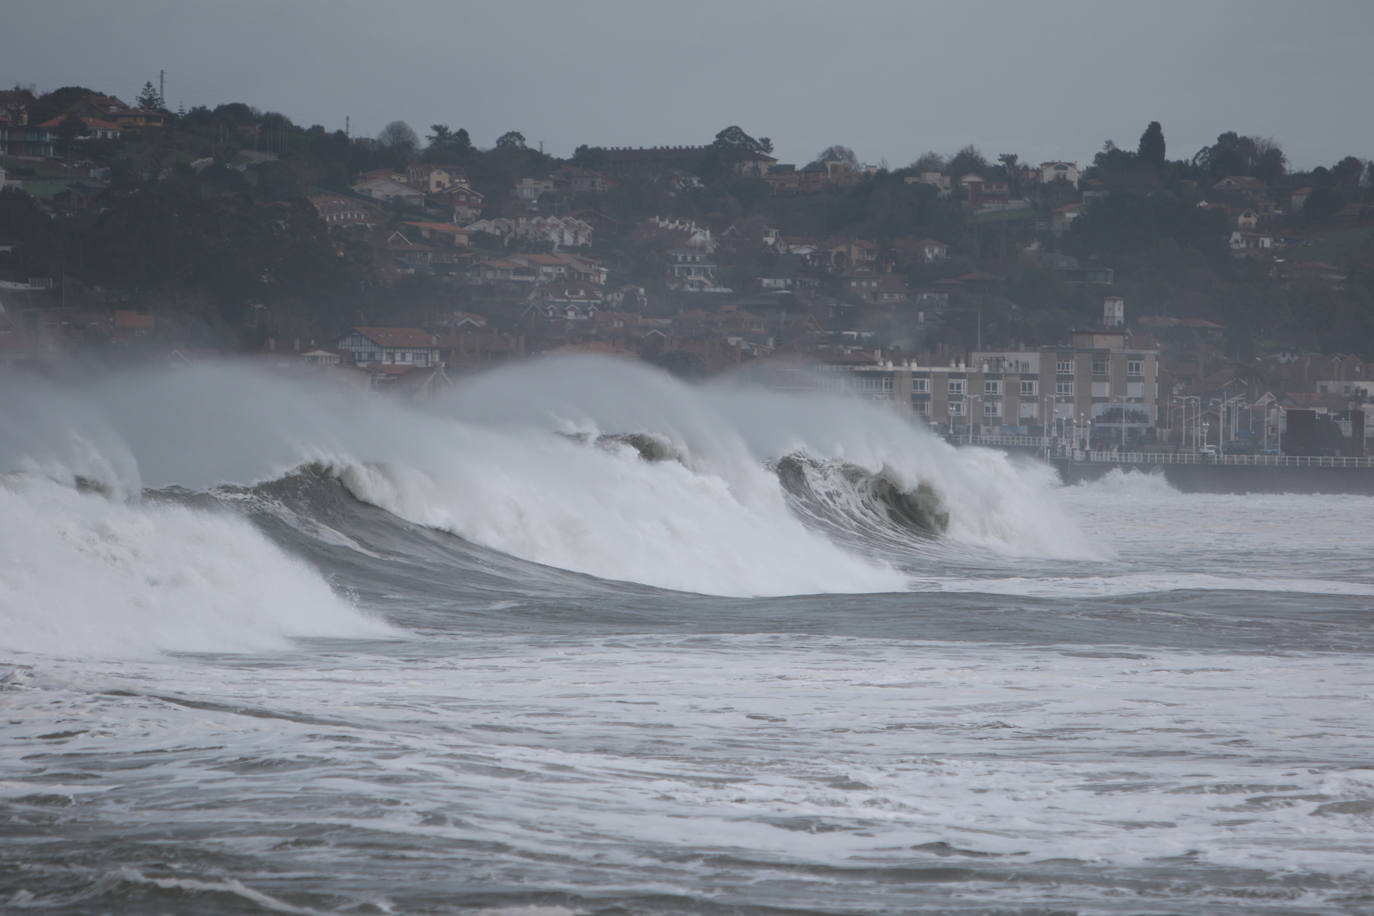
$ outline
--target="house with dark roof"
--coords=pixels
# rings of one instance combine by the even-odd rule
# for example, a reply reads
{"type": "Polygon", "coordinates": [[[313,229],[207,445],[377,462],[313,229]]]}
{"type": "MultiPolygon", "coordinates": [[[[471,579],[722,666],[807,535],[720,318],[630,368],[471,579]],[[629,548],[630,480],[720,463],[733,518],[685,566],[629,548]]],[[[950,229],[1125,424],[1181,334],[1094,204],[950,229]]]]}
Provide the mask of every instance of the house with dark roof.
{"type": "Polygon", "coordinates": [[[338,343],[336,350],[350,354],[355,364],[362,366],[392,366],[410,368],[415,367],[428,368],[440,365],[439,350],[436,338],[427,332],[416,328],[396,327],[354,327],[338,343]]]}

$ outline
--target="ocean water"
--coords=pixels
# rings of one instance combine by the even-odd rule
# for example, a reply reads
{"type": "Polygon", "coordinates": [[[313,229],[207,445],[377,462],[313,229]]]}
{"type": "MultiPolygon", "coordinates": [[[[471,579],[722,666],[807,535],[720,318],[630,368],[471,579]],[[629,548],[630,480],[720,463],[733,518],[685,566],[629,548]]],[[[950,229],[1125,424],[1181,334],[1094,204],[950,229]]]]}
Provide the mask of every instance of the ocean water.
{"type": "Polygon", "coordinates": [[[1140,473],[1065,488],[1046,467],[982,449],[956,449],[872,405],[773,393],[732,382],[689,388],[640,365],[563,358],[491,372],[420,408],[300,387],[232,366],[116,375],[69,385],[4,379],[0,408],[0,911],[74,913],[868,914],[873,913],[1374,913],[1374,584],[1369,497],[1285,494],[1187,495],[1140,473]]]}

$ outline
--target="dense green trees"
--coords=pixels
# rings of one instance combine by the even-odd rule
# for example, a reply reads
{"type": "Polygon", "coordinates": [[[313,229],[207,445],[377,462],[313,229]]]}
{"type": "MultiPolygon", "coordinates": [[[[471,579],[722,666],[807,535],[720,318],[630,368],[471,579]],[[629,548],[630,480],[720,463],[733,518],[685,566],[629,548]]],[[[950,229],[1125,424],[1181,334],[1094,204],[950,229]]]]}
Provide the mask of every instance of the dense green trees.
{"type": "Polygon", "coordinates": [[[426,137],[428,144],[423,153],[423,159],[428,162],[462,164],[468,161],[473,153],[473,149],[468,132],[462,128],[452,131],[447,124],[435,124],[431,126],[432,133],[426,137]]]}
{"type": "Polygon", "coordinates": [[[717,133],[711,146],[714,150],[732,153],[755,154],[771,154],[774,146],[768,137],[753,138],[737,125],[733,125],[723,129],[717,133]]]}
{"type": "Polygon", "coordinates": [[[817,155],[812,164],[824,164],[828,162],[840,162],[852,167],[857,167],[859,163],[857,156],[851,148],[836,144],[828,147],[817,155]]]}
{"type": "Polygon", "coordinates": [[[1211,183],[1228,176],[1237,175],[1256,177],[1272,185],[1282,178],[1286,172],[1287,160],[1281,148],[1273,140],[1238,135],[1235,131],[1228,131],[1218,136],[1216,144],[1200,149],[1191,162],[1201,173],[1202,178],[1211,183]]]}
{"type": "Polygon", "coordinates": [[[967,145],[956,153],[948,162],[945,168],[945,174],[957,181],[966,174],[973,173],[985,177],[989,170],[986,160],[980,151],[974,145],[967,145]]]}

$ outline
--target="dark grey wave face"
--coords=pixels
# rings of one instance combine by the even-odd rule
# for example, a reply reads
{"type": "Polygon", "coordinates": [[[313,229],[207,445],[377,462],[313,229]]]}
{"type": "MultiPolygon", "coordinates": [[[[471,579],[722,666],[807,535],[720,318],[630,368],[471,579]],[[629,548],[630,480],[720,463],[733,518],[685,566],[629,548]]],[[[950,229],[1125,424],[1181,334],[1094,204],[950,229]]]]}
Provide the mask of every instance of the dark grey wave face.
{"type": "Polygon", "coordinates": [[[929,483],[905,484],[888,468],[877,472],[843,461],[819,461],[802,454],[791,454],[777,461],[774,466],[780,482],[795,501],[799,514],[804,518],[826,521],[832,530],[852,535],[864,529],[881,531],[886,539],[935,538],[948,531],[950,516],[938,492],[929,483]]]}
{"type": "Polygon", "coordinates": [[[627,445],[636,451],[644,461],[655,462],[671,460],[682,461],[684,456],[672,443],[668,437],[649,433],[624,433],[622,434],[605,434],[597,438],[597,444],[604,446],[619,444],[627,445]]]}
{"type": "MultiPolygon", "coordinates": [[[[499,632],[607,633],[616,631],[750,633],[779,630],[829,636],[880,637],[1041,645],[1139,647],[1243,651],[1374,651],[1374,629],[1368,628],[1373,600],[1365,593],[1318,596],[1297,589],[1258,596],[1253,590],[1176,587],[1080,596],[1002,593],[1000,577],[1027,569],[1024,563],[938,543],[923,527],[932,516],[933,493],[900,496],[921,501],[921,523],[893,524],[881,495],[893,485],[882,477],[836,463],[824,469],[847,483],[843,501],[817,494],[804,479],[787,479],[819,464],[797,457],[779,463],[778,472],[803,517],[838,539],[898,558],[894,545],[904,545],[907,569],[963,576],[970,586],[961,592],[920,591],[889,595],[826,595],[744,599],[684,593],[586,575],[512,557],[444,532],[407,522],[353,497],[328,465],[307,465],[284,477],[249,488],[225,487],[208,494],[181,490],[150,491],[146,496],[247,515],[282,547],[324,571],[337,589],[409,626],[439,630],[456,627],[499,632]],[[850,497],[878,493],[855,514],[850,497]]],[[[1035,559],[1033,565],[1051,579],[1083,571],[1083,564],[1035,559]]]]}

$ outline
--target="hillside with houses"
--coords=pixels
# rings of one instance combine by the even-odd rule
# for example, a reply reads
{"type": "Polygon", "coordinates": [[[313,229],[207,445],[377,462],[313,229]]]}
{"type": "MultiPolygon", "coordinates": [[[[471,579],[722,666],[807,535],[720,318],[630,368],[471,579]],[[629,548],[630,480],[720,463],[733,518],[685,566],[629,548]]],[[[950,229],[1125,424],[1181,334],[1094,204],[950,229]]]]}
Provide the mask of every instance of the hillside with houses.
{"type": "Polygon", "coordinates": [[[424,137],[397,121],[373,138],[307,126],[239,103],[169,112],[150,84],[133,104],[88,88],[0,91],[0,367],[49,372],[95,363],[192,361],[230,354],[250,356],[279,371],[325,375],[368,389],[424,398],[462,374],[548,351],[588,351],[649,360],[690,379],[774,360],[844,367],[856,390],[893,400],[949,433],[976,428],[1024,431],[1098,418],[1097,435],[1132,442],[1185,437],[1188,405],[1239,437],[1232,391],[1243,391],[1253,439],[1255,407],[1316,409],[1350,433],[1351,413],[1367,400],[1374,349],[1374,165],[1353,156],[1307,172],[1293,171],[1274,142],[1223,131],[1212,145],[1170,160],[1162,126],[1152,122],[1129,148],[1109,142],[1091,158],[1025,163],[1010,152],[989,159],[971,146],[948,155],[925,153],[903,168],[867,165],[838,144],[805,163],[778,162],[769,140],[732,125],[696,146],[579,147],[568,160],[548,155],[511,130],[482,149],[462,129],[434,123],[424,137]],[[871,374],[902,370],[895,387],[871,374]]]}

